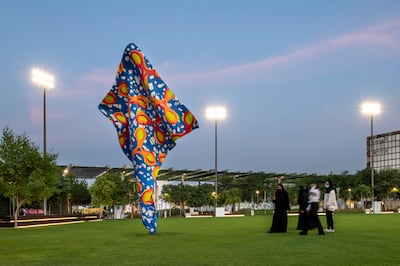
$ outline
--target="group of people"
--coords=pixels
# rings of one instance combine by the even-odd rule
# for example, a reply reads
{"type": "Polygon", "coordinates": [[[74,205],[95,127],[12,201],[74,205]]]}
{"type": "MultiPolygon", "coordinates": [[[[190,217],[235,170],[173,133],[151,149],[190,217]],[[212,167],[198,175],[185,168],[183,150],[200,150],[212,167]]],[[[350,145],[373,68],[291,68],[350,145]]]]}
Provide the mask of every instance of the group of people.
{"type": "MultiPolygon", "coordinates": [[[[309,230],[317,228],[319,235],[323,235],[327,232],[335,232],[333,218],[333,214],[338,208],[336,197],[336,193],[331,181],[327,180],[325,184],[324,203],[323,207],[325,211],[326,215],[327,228],[324,230],[318,216],[318,211],[320,207],[320,190],[315,182],[311,183],[309,189],[305,186],[299,186],[298,197],[297,201],[299,206],[299,215],[298,219],[297,230],[301,230],[300,235],[307,235],[309,230]]],[[[273,221],[268,233],[283,233],[287,231],[287,216],[290,209],[290,204],[289,197],[282,184],[277,184],[275,195],[273,198],[274,208],[273,221]]]]}

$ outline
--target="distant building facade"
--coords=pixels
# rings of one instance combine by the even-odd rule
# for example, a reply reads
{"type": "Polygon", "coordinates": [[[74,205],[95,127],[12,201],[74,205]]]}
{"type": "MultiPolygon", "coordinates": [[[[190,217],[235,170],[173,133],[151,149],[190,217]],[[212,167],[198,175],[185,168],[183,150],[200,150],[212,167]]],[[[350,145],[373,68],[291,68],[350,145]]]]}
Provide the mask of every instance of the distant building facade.
{"type": "Polygon", "coordinates": [[[378,171],[385,169],[400,169],[400,131],[391,132],[377,135],[367,138],[367,167],[371,167],[371,159],[373,159],[373,165],[374,169],[378,171]]]}

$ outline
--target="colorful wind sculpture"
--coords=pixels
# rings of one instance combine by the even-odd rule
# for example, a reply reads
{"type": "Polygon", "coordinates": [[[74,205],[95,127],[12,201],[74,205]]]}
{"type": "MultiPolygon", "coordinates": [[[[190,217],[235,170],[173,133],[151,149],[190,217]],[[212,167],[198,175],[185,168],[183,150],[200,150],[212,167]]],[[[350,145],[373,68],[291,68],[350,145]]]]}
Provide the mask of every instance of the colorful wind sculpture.
{"type": "Polygon", "coordinates": [[[168,153],[175,145],[175,141],[198,127],[198,122],[191,112],[177,99],[171,90],[164,82],[141,51],[135,44],[131,43],[125,49],[117,71],[116,81],[110,90],[99,105],[100,110],[114,125],[116,129],[120,146],[125,154],[133,164],[134,173],[139,199],[143,224],[150,234],[155,234],[157,229],[157,219],[153,193],[155,181],[161,166],[168,153]]]}

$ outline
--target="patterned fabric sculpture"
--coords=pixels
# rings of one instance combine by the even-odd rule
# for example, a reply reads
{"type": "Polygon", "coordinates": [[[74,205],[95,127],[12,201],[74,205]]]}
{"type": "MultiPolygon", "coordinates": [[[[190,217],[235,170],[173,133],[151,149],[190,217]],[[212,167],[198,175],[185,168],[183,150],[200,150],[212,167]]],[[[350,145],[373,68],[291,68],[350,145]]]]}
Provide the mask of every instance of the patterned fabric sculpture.
{"type": "Polygon", "coordinates": [[[166,157],[168,151],[175,147],[175,141],[198,127],[198,122],[192,114],[175,96],[161,78],[141,51],[135,44],[131,43],[126,47],[119,65],[114,85],[99,105],[100,110],[114,125],[116,129],[120,146],[125,154],[133,164],[134,172],[139,199],[143,224],[150,234],[155,234],[157,229],[156,216],[153,193],[155,181],[161,166],[166,157]]]}

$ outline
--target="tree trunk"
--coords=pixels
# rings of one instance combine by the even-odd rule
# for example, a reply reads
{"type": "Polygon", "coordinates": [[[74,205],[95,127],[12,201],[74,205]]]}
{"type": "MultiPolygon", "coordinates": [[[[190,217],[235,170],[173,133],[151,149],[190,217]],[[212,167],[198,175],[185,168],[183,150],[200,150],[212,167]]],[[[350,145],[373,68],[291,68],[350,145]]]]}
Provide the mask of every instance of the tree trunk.
{"type": "Polygon", "coordinates": [[[16,201],[16,207],[14,211],[14,228],[17,228],[18,226],[18,217],[19,211],[21,207],[24,202],[24,200],[20,200],[20,198],[18,195],[15,197],[16,201]]]}
{"type": "Polygon", "coordinates": [[[71,202],[68,198],[67,201],[67,214],[71,214],[71,202]]]}
{"type": "Polygon", "coordinates": [[[18,214],[17,210],[19,210],[19,208],[17,207],[14,213],[14,228],[17,228],[18,226],[18,214]]]}
{"type": "Polygon", "coordinates": [[[361,197],[361,201],[363,210],[364,213],[365,211],[365,206],[364,199],[365,198],[361,197]]]}
{"type": "Polygon", "coordinates": [[[44,197],[43,202],[43,215],[47,215],[47,197],[44,197]]]}

